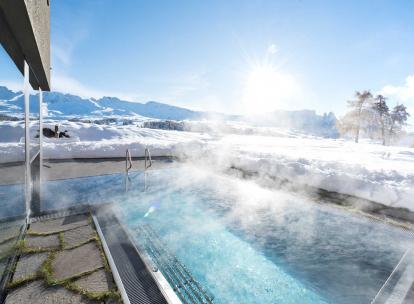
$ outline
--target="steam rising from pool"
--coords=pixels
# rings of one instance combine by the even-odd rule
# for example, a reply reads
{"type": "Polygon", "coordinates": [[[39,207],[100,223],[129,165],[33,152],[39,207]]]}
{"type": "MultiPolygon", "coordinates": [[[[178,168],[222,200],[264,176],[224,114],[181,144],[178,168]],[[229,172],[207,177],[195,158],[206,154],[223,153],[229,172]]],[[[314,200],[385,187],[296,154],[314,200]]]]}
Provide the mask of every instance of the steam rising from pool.
{"type": "Polygon", "coordinates": [[[215,303],[257,303],[257,299],[264,303],[298,303],[300,297],[308,299],[308,303],[368,303],[382,285],[405,250],[414,243],[412,237],[402,230],[358,216],[337,208],[321,205],[301,194],[261,187],[257,182],[264,183],[266,178],[255,181],[249,181],[210,171],[207,163],[205,168],[188,166],[178,169],[155,170],[147,172],[147,186],[144,185],[144,173],[132,172],[130,190],[126,193],[122,174],[49,182],[46,188],[46,206],[61,207],[71,205],[75,202],[92,203],[114,202],[113,209],[128,226],[132,234],[140,241],[137,228],[142,224],[149,224],[173,253],[189,268],[197,280],[215,296],[215,303]],[[60,195],[58,206],[55,193],[60,195]]]}
{"type": "Polygon", "coordinates": [[[149,184],[148,191],[127,194],[127,199],[118,205],[118,212],[134,233],[140,224],[150,224],[176,256],[190,268],[197,279],[216,296],[216,303],[257,303],[255,299],[260,299],[260,303],[299,303],[298,295],[312,303],[367,303],[373,298],[407,247],[413,245],[413,240],[409,234],[399,229],[361,217],[333,207],[319,205],[302,195],[262,188],[254,182],[213,173],[192,167],[176,169],[151,173],[148,178],[149,184]],[[154,202],[159,202],[157,209],[152,208],[154,202]]]}

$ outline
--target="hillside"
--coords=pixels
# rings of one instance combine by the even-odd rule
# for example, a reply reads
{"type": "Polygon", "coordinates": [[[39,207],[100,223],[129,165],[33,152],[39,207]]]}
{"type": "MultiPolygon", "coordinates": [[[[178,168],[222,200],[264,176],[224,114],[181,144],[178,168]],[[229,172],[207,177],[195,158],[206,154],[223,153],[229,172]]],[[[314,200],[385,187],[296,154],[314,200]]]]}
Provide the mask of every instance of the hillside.
{"type": "MultiPolygon", "coordinates": [[[[318,115],[314,110],[286,111],[276,111],[254,120],[250,118],[234,115],[197,111],[153,101],[142,103],[126,101],[115,97],[105,97],[98,99],[91,98],[87,99],[74,95],[55,92],[44,92],[44,101],[47,107],[47,117],[51,119],[62,120],[71,118],[102,117],[107,117],[120,116],[125,118],[142,117],[165,120],[200,120],[204,119],[211,120],[212,118],[216,120],[235,120],[248,122],[258,126],[282,127],[288,129],[292,129],[305,132],[311,134],[326,137],[337,137],[338,133],[336,129],[336,116],[332,113],[318,115]]],[[[18,117],[22,115],[24,104],[22,92],[14,92],[5,87],[0,87],[0,114],[3,117],[18,117]]],[[[36,95],[30,95],[31,111],[38,112],[38,99],[36,95]]]]}

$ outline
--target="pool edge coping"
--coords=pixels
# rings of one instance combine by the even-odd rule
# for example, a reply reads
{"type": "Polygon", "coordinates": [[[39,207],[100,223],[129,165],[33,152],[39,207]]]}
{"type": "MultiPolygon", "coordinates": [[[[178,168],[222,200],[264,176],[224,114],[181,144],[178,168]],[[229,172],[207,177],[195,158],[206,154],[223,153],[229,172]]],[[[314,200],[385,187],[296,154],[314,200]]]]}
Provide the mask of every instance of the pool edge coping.
{"type": "MultiPolygon", "coordinates": [[[[131,237],[130,233],[120,221],[118,217],[114,214],[113,214],[118,220],[119,226],[123,229],[127,236],[130,243],[136,252],[143,262],[148,272],[151,276],[155,282],[158,288],[164,297],[168,304],[182,304],[182,301],[178,297],[175,292],[162,273],[158,269],[155,271],[151,268],[149,259],[144,255],[140,251],[131,237]]],[[[111,254],[105,238],[99,224],[99,221],[96,216],[95,211],[92,215],[92,218],[96,227],[98,234],[101,239],[104,251],[108,259],[109,264],[114,275],[115,282],[120,290],[121,296],[125,304],[129,304],[130,303],[128,295],[125,289],[120,275],[111,254]]]]}

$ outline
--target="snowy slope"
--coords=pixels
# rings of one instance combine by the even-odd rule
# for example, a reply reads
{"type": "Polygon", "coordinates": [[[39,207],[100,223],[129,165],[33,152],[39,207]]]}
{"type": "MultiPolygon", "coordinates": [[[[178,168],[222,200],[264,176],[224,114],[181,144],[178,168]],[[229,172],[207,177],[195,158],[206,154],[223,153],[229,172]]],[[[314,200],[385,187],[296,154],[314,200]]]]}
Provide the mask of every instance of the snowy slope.
{"type": "Polygon", "coordinates": [[[209,145],[209,151],[202,154],[212,156],[208,158],[209,166],[214,166],[218,169],[232,166],[246,171],[255,172],[262,176],[266,175],[280,179],[286,179],[299,183],[341,193],[348,194],[394,206],[407,207],[414,211],[414,150],[410,148],[390,147],[368,143],[357,144],[348,141],[313,137],[292,136],[280,137],[234,135],[228,135],[209,145]]]}
{"type": "MultiPolygon", "coordinates": [[[[67,130],[72,138],[66,139],[44,138],[44,158],[64,159],[77,158],[124,157],[126,149],[129,148],[134,156],[143,156],[144,150],[146,146],[151,147],[153,155],[174,155],[175,151],[186,149],[187,146],[199,146],[210,139],[210,135],[191,132],[167,131],[141,128],[133,125],[121,126],[116,125],[112,126],[78,122],[59,121],[60,130],[67,130]]],[[[14,122],[0,122],[0,163],[12,162],[21,160],[20,156],[14,151],[19,151],[23,145],[24,124],[21,120],[14,122]],[[4,136],[1,134],[9,134],[4,136]]],[[[56,122],[49,121],[45,121],[44,126],[53,128],[56,122]]],[[[30,135],[33,139],[36,132],[31,132],[30,135]]]]}

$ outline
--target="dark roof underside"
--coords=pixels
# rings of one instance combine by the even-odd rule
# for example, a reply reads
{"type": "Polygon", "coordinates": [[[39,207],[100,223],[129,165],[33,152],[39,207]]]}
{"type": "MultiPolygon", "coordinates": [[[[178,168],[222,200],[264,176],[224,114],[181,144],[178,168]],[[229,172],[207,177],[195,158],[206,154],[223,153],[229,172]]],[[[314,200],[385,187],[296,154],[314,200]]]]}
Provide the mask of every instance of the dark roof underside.
{"type": "Polygon", "coordinates": [[[0,42],[6,51],[12,59],[22,74],[24,71],[24,59],[30,67],[30,74],[29,79],[31,84],[34,89],[50,90],[50,9],[48,0],[0,0],[0,42]]]}

